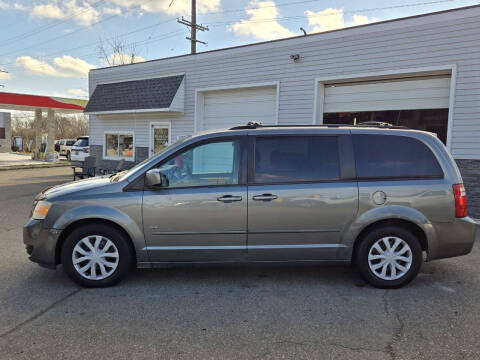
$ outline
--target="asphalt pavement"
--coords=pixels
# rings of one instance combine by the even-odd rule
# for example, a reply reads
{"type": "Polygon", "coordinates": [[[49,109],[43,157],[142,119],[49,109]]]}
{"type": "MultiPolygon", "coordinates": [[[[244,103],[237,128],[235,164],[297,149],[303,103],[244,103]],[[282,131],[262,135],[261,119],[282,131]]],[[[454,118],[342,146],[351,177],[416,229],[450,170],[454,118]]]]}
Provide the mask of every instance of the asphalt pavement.
{"type": "Polygon", "coordinates": [[[480,359],[480,252],[478,240],[472,253],[467,256],[424,264],[418,278],[406,288],[394,290],[379,290],[366,285],[349,266],[280,267],[266,266],[203,267],[150,270],[136,270],[124,281],[115,287],[104,289],[82,289],[71,282],[60,267],[54,271],[41,268],[28,260],[22,240],[22,226],[27,220],[33,198],[43,187],[71,180],[71,168],[48,168],[0,172],[0,359],[277,359],[480,359]]]}

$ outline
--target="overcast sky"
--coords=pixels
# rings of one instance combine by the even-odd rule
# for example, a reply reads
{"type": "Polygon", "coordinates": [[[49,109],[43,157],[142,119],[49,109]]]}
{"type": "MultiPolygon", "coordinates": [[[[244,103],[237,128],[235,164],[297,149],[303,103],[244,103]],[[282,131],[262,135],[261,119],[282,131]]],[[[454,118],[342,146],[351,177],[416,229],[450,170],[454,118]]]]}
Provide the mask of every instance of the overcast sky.
{"type": "MultiPolygon", "coordinates": [[[[186,27],[176,22],[177,18],[183,16],[190,19],[190,0],[0,0],[0,69],[9,73],[0,73],[0,91],[4,91],[85,98],[87,94],[87,75],[90,68],[106,66],[99,56],[98,46],[101,40],[106,43],[116,38],[127,44],[129,49],[134,48],[139,61],[165,57],[188,53],[191,47],[185,38],[188,34],[186,27]]],[[[198,52],[203,51],[302,34],[299,27],[303,27],[309,32],[322,31],[476,4],[480,2],[464,0],[338,0],[197,0],[197,21],[209,27],[210,31],[198,34],[198,38],[209,43],[205,45],[198,44],[198,52]]]]}

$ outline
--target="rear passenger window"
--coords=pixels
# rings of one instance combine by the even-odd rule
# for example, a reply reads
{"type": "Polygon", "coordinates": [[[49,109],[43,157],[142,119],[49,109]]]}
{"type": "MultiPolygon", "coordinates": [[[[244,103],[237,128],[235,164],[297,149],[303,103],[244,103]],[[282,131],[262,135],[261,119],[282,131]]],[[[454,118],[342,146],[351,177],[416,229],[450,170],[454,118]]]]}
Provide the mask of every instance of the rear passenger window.
{"type": "Polygon", "coordinates": [[[276,137],[257,137],[255,148],[255,166],[254,183],[307,182],[333,180],[339,179],[340,176],[339,163],[338,140],[336,136],[280,136],[276,137]]]}
{"type": "Polygon", "coordinates": [[[429,148],[423,143],[415,139],[403,136],[381,135],[353,135],[353,141],[355,154],[357,177],[365,179],[388,178],[439,178],[443,177],[443,172],[437,160],[429,148]]]}

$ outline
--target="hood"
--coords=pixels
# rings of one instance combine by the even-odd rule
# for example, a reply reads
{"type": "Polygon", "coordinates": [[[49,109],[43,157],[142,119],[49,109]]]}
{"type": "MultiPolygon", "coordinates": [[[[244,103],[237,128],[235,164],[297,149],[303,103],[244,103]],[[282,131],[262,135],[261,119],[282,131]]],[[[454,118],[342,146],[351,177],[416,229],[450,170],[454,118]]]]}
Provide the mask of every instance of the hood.
{"type": "Polygon", "coordinates": [[[109,176],[104,176],[100,177],[95,177],[87,179],[80,180],[59,185],[47,188],[37,195],[35,199],[38,200],[47,198],[48,199],[52,199],[60,196],[93,189],[109,185],[113,185],[110,181],[109,176]]]}

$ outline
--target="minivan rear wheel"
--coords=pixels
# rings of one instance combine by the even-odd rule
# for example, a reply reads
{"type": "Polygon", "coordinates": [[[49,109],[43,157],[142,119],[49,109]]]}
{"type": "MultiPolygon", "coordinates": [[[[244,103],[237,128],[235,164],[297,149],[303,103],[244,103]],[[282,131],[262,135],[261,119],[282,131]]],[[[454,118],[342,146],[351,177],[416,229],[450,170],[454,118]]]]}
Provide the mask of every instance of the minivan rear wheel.
{"type": "Polygon", "coordinates": [[[75,228],[66,238],[61,251],[61,258],[64,270],[71,279],[82,286],[87,287],[106,287],[111,286],[117,283],[126,276],[133,264],[133,255],[125,235],[120,231],[114,227],[103,224],[91,224],[75,228]]]}
{"type": "Polygon", "coordinates": [[[414,279],[420,270],[422,262],[422,249],[419,240],[408,230],[399,226],[385,226],[373,230],[364,236],[357,250],[355,262],[358,269],[364,280],[375,287],[384,288],[396,288],[404,286],[414,279]]]}

